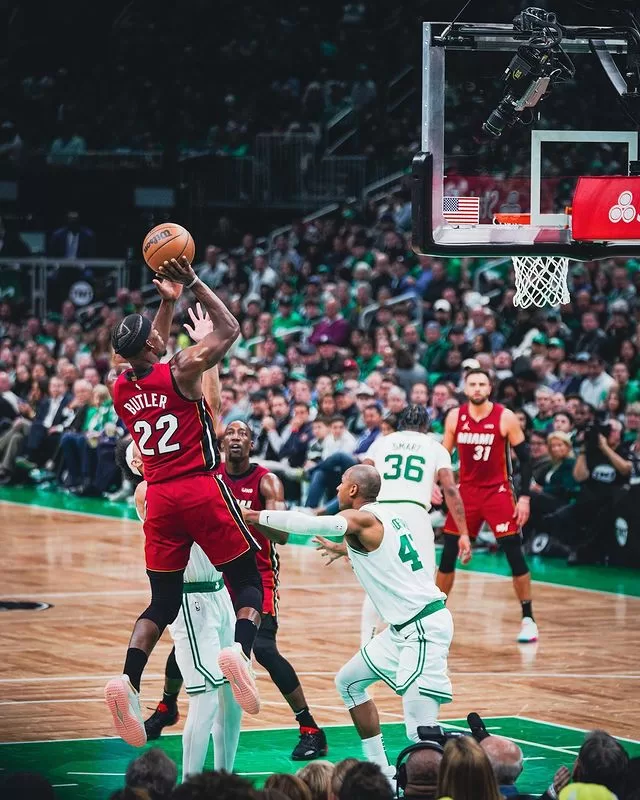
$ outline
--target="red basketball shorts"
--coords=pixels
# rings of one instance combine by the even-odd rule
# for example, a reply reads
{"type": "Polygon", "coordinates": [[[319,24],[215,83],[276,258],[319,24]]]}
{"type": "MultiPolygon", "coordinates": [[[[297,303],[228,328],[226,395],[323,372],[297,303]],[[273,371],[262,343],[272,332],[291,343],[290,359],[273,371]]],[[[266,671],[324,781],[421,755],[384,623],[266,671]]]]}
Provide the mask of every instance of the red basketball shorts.
{"type": "MultiPolygon", "coordinates": [[[[464,504],[466,521],[470,537],[475,538],[478,534],[483,522],[487,522],[497,538],[518,533],[519,529],[513,515],[516,507],[512,486],[506,482],[492,487],[480,487],[465,485],[460,485],[459,490],[464,504]]],[[[459,534],[455,521],[449,512],[445,521],[444,530],[447,533],[459,534]]]]}
{"type": "Polygon", "coordinates": [[[148,485],[146,497],[146,516],[144,524],[145,542],[145,556],[147,569],[154,571],[175,571],[184,569],[188,563],[192,542],[197,542],[215,566],[220,566],[251,550],[261,549],[244,522],[238,504],[222,481],[212,474],[201,474],[148,485]]]}

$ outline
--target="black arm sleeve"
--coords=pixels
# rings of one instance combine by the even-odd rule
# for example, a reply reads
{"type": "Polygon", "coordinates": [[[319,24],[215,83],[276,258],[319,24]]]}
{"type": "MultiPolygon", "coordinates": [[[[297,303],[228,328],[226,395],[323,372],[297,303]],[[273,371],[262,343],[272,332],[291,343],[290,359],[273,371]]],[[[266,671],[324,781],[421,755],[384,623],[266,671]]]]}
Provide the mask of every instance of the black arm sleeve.
{"type": "Polygon", "coordinates": [[[530,496],[530,488],[532,477],[532,463],[531,463],[529,446],[527,442],[523,441],[518,445],[514,447],[520,466],[521,478],[521,495],[530,496]]]}

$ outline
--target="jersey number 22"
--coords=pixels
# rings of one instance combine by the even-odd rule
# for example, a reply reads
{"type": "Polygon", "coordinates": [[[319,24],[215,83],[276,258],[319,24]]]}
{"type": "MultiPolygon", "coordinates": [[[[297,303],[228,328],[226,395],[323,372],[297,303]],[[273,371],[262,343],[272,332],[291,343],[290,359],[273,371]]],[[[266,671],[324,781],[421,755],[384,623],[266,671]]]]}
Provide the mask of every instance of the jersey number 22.
{"type": "Polygon", "coordinates": [[[146,420],[139,420],[133,426],[133,430],[140,435],[138,446],[142,455],[148,456],[162,455],[180,450],[180,442],[170,442],[172,437],[176,432],[178,428],[178,420],[176,416],[172,414],[165,414],[158,418],[153,428],[146,420]],[[157,443],[157,448],[148,447],[149,439],[153,436],[154,429],[158,432],[163,431],[157,443]]]}

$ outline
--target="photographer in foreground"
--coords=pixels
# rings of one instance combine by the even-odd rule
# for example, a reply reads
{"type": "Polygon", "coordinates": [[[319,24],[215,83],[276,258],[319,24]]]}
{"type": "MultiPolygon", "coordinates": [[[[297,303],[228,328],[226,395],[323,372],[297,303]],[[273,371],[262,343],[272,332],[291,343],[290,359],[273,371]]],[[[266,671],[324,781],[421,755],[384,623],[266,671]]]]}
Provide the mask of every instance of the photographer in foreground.
{"type": "Polygon", "coordinates": [[[610,539],[613,534],[613,506],[616,493],[627,481],[631,473],[632,465],[629,457],[628,446],[623,443],[623,424],[615,419],[604,422],[596,417],[596,421],[585,429],[573,472],[573,478],[582,486],[576,503],[565,507],[546,518],[548,532],[573,547],[567,563],[574,564],[596,563],[604,560],[610,549],[610,539]]]}

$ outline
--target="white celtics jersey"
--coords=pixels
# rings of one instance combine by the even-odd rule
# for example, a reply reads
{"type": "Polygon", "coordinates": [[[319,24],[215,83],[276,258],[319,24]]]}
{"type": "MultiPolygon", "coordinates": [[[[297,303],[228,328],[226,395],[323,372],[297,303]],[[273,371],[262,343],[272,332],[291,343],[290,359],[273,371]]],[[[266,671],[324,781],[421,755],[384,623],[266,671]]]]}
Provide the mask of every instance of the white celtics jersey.
{"type": "Polygon", "coordinates": [[[209,582],[215,582],[223,579],[223,574],[216,569],[200,546],[194,542],[191,548],[189,561],[184,573],[184,583],[209,582]]]}
{"type": "Polygon", "coordinates": [[[381,617],[390,625],[400,625],[410,620],[424,609],[429,603],[447,597],[436,587],[431,570],[424,567],[432,561],[429,551],[429,545],[417,531],[415,537],[392,503],[383,505],[376,502],[364,506],[359,510],[370,512],[382,523],[384,531],[383,539],[378,549],[372,552],[365,553],[354,549],[347,544],[349,557],[356,576],[381,617]]]}
{"type": "Polygon", "coordinates": [[[413,431],[400,431],[384,436],[379,436],[365,455],[372,460],[382,479],[381,491],[378,496],[378,501],[407,501],[421,504],[428,510],[430,509],[432,489],[438,470],[445,468],[451,469],[451,457],[447,450],[431,435],[413,431]]]}

